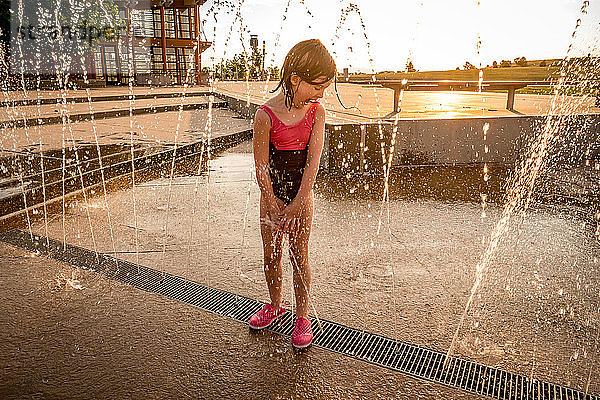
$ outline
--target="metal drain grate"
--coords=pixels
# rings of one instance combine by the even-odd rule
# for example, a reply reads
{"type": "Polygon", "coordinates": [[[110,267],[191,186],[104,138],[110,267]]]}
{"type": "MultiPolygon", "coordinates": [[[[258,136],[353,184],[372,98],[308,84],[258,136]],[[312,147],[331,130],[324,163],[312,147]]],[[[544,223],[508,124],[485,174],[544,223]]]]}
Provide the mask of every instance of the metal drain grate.
{"type": "MultiPolygon", "coordinates": [[[[314,336],[314,345],[412,376],[496,399],[519,400],[600,400],[599,396],[584,393],[568,388],[454,357],[444,366],[445,354],[357,329],[351,328],[326,320],[321,320],[322,331],[313,318],[314,336]]],[[[118,269],[114,257],[104,254],[97,255],[94,251],[67,244],[64,252],[62,242],[35,235],[32,240],[29,233],[21,230],[12,230],[0,234],[0,240],[11,245],[25,249],[80,268],[91,270],[140,289],[159,294],[244,323],[264,305],[255,300],[217,289],[126,261],[118,260],[118,269]]],[[[293,329],[293,315],[288,311],[270,331],[289,336],[293,329]]]]}

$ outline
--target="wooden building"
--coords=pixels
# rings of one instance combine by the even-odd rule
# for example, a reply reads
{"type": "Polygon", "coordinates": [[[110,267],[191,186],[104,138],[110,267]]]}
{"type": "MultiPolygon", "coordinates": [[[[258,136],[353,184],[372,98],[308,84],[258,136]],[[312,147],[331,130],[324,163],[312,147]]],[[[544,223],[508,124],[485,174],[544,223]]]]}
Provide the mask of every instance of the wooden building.
{"type": "Polygon", "coordinates": [[[132,79],[135,84],[186,84],[186,75],[188,84],[202,84],[201,65],[201,53],[211,46],[211,42],[201,40],[200,7],[206,0],[180,0],[166,1],[152,0],[144,6],[140,2],[133,7],[119,6],[119,14],[126,23],[126,35],[117,41],[99,41],[90,60],[91,77],[100,83],[104,81],[106,85],[128,84],[132,79]],[[132,53],[132,62],[127,61],[132,53]],[[196,41],[198,45],[194,51],[196,41]]]}

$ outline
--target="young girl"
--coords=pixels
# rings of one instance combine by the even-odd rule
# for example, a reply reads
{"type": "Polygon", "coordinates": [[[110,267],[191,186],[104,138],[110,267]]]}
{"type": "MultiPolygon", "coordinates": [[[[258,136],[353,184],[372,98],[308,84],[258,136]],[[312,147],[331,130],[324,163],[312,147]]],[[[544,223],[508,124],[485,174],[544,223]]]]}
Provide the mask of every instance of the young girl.
{"type": "Polygon", "coordinates": [[[281,78],[276,90],[281,88],[280,92],[259,108],[255,114],[253,142],[257,181],[261,191],[260,206],[261,231],[264,251],[264,270],[271,301],[250,318],[249,324],[251,328],[262,329],[267,327],[286,311],[282,299],[282,271],[281,260],[284,235],[288,235],[297,308],[295,328],[292,334],[292,345],[297,348],[307,348],[312,342],[312,331],[308,313],[308,302],[310,283],[310,269],[308,261],[308,246],[313,214],[313,187],[318,168],[324,140],[325,112],[323,107],[318,101],[336,76],[335,62],[323,44],[317,38],[297,43],[286,56],[281,72],[281,78]]]}

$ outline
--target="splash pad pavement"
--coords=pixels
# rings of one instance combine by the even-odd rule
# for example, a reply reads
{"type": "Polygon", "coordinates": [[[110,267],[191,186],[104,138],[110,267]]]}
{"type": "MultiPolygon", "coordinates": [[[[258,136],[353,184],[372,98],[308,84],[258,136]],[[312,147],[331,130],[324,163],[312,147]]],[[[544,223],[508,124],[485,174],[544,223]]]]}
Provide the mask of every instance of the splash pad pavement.
{"type": "MultiPolygon", "coordinates": [[[[255,398],[255,387],[260,398],[294,397],[317,398],[415,398],[470,398],[474,395],[459,389],[461,381],[484,379],[478,394],[501,378],[463,367],[455,388],[431,382],[316,347],[301,355],[292,351],[288,338],[271,333],[253,335],[239,322],[119,283],[91,272],[2,244],[5,264],[13,278],[6,278],[3,303],[9,329],[5,336],[8,394],[22,393],[29,382],[34,391],[76,397],[74,393],[53,383],[67,379],[87,389],[87,393],[166,396],[178,393],[210,398],[229,394],[241,398],[255,398]],[[134,378],[122,380],[122,376],[134,375],[152,377],[150,387],[137,389],[134,378]],[[25,376],[30,367],[40,371],[38,380],[25,376]],[[103,382],[116,382],[112,389],[101,389],[103,382]],[[270,386],[261,383],[265,376],[273,376],[270,386]]],[[[337,176],[321,175],[316,190],[316,210],[311,247],[313,278],[311,301],[321,319],[445,355],[472,283],[474,266],[484,248],[481,237],[490,232],[501,211],[491,204],[482,220],[480,204],[391,192],[389,227],[377,234],[381,204],[379,200],[336,189],[337,176]]],[[[106,204],[100,196],[76,196],[67,203],[64,229],[60,211],[33,222],[32,233],[107,255],[208,287],[259,301],[267,301],[262,269],[262,250],[258,226],[258,190],[253,181],[251,145],[247,141],[221,154],[198,174],[196,165],[178,168],[170,180],[168,172],[135,185],[136,215],[132,211],[132,188],[112,189],[106,204]],[[112,227],[106,223],[107,209],[111,211],[112,227]]],[[[533,382],[548,382],[596,394],[593,351],[597,330],[597,244],[586,226],[575,218],[539,207],[508,234],[459,334],[454,356],[531,379],[522,385],[524,397],[533,382]]],[[[291,297],[290,264],[284,263],[284,296],[291,297]]]]}

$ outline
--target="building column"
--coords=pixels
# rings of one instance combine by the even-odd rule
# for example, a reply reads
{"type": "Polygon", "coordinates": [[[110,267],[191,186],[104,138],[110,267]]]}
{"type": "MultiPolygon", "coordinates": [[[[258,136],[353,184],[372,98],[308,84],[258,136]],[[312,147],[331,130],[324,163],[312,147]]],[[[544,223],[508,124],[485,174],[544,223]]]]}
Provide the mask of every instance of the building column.
{"type": "Polygon", "coordinates": [[[100,45],[99,47],[101,56],[101,62],[100,69],[101,67],[103,78],[104,76],[105,86],[106,86],[108,82],[108,80],[106,72],[106,59],[105,55],[104,46],[100,45]]]}
{"type": "Polygon", "coordinates": [[[88,75],[88,79],[93,79],[95,80],[97,78],[96,67],[95,53],[93,49],[92,49],[90,54],[86,54],[85,57],[85,64],[87,69],[89,70],[83,72],[88,75]]]}
{"type": "Polygon", "coordinates": [[[120,48],[118,40],[114,45],[115,51],[115,55],[116,61],[115,59],[117,74],[117,84],[121,84],[123,75],[121,72],[122,71],[121,58],[121,53],[120,48]]]}
{"type": "Polygon", "coordinates": [[[200,21],[199,14],[200,9],[199,5],[195,5],[195,11],[194,16],[195,14],[194,21],[195,19],[194,28],[194,38],[196,42],[195,51],[196,76],[196,84],[201,86],[202,82],[201,62],[200,55],[200,51],[201,53],[200,46],[199,25],[200,21]]]}
{"type": "Polygon", "coordinates": [[[161,42],[162,52],[163,68],[163,72],[166,76],[167,71],[166,52],[166,36],[165,21],[165,17],[164,6],[160,6],[161,26],[161,35],[162,37],[161,42]]]}

